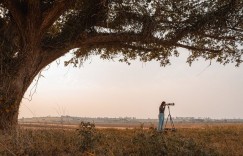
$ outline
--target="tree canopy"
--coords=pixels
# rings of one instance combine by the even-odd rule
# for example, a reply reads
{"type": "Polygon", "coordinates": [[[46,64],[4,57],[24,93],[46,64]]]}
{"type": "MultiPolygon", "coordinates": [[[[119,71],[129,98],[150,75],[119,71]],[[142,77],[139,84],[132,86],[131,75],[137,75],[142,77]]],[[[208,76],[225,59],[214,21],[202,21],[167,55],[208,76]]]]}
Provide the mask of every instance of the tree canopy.
{"type": "Polygon", "coordinates": [[[103,58],[111,58],[122,53],[123,59],[120,61],[125,61],[139,57],[142,61],[159,60],[163,66],[168,64],[171,55],[179,56],[176,48],[181,47],[190,50],[189,64],[199,57],[211,60],[214,59],[220,63],[226,64],[230,62],[235,62],[237,66],[241,63],[243,31],[243,2],[240,0],[177,0],[90,0],[0,0],[1,11],[0,22],[1,62],[10,61],[17,66],[17,62],[22,60],[21,57],[26,57],[26,51],[22,51],[24,45],[29,42],[28,40],[32,35],[32,40],[37,40],[36,46],[40,47],[42,52],[45,57],[58,57],[51,55],[56,55],[60,56],[74,48],[76,57],[66,63],[78,63],[78,57],[82,59],[92,54],[99,55],[103,58]]]}

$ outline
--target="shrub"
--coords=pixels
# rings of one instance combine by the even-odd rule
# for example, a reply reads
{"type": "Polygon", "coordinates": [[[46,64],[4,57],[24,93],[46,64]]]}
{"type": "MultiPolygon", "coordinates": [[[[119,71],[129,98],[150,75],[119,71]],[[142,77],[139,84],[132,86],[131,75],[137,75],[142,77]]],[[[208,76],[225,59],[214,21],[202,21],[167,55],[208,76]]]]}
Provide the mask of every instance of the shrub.
{"type": "Polygon", "coordinates": [[[81,122],[79,126],[79,129],[77,129],[80,140],[80,150],[82,153],[87,152],[95,153],[94,152],[95,147],[98,142],[100,137],[99,136],[99,135],[95,128],[95,124],[93,124],[89,122],[85,123],[86,122],[81,122]]]}

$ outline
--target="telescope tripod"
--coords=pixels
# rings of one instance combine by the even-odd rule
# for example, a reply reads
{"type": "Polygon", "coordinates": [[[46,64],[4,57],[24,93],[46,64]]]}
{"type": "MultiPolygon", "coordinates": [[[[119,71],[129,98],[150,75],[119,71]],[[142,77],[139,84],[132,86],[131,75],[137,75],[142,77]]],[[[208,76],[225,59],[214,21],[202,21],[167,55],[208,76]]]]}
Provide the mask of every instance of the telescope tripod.
{"type": "Polygon", "coordinates": [[[166,122],[164,127],[165,127],[164,129],[167,130],[175,131],[176,130],[174,124],[170,111],[170,109],[169,105],[167,105],[168,111],[169,113],[167,117],[166,122]],[[167,128],[166,127],[168,120],[170,120],[171,127],[169,128],[167,128]]]}

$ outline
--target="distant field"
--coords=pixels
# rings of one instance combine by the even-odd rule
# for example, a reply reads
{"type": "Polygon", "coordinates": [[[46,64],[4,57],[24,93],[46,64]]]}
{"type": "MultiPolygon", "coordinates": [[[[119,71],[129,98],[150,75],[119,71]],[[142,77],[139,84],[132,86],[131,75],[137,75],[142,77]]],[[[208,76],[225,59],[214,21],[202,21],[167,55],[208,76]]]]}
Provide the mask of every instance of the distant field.
{"type": "MultiPolygon", "coordinates": [[[[149,123],[141,124],[137,123],[132,124],[124,123],[125,124],[117,123],[119,124],[113,123],[97,123],[99,124],[95,124],[96,128],[106,128],[123,129],[127,129],[140,128],[142,127],[146,129],[151,128],[151,127],[156,128],[157,124],[158,123],[149,123]]],[[[243,126],[243,123],[175,123],[175,128],[180,129],[196,128],[203,129],[210,127],[221,126],[234,126],[238,125],[239,126],[243,126]]],[[[80,126],[77,124],[60,124],[52,123],[54,124],[48,123],[20,123],[20,127],[27,128],[59,128],[72,129],[76,129],[80,126]]],[[[167,124],[166,126],[167,128],[171,128],[171,124],[167,124]]]]}

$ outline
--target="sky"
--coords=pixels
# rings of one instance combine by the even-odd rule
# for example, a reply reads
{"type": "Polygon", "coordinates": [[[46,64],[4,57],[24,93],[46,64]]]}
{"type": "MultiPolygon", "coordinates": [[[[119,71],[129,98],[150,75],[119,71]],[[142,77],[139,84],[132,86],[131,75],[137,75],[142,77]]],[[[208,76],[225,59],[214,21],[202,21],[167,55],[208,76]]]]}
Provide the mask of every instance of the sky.
{"type": "MultiPolygon", "coordinates": [[[[27,117],[59,116],[64,115],[84,117],[124,117],[149,118],[157,118],[159,106],[162,101],[170,103],[175,103],[175,106],[170,107],[172,117],[206,117],[218,119],[235,118],[243,118],[243,66],[235,67],[235,64],[229,64],[225,66],[214,62],[209,66],[210,62],[202,59],[193,63],[191,67],[185,62],[188,55],[187,51],[180,49],[180,57],[171,59],[171,65],[161,68],[159,62],[153,61],[145,63],[138,61],[140,60],[131,61],[131,65],[109,60],[101,60],[97,55],[88,60],[79,68],[73,68],[72,66],[64,67],[64,61],[69,59],[70,55],[67,55],[54,62],[43,71],[37,85],[36,92],[34,93],[37,81],[34,81],[22,101],[18,118],[27,117]],[[28,100],[33,93],[31,101],[28,100]]],[[[168,110],[166,110],[166,115],[168,114],[168,110]]]]}

